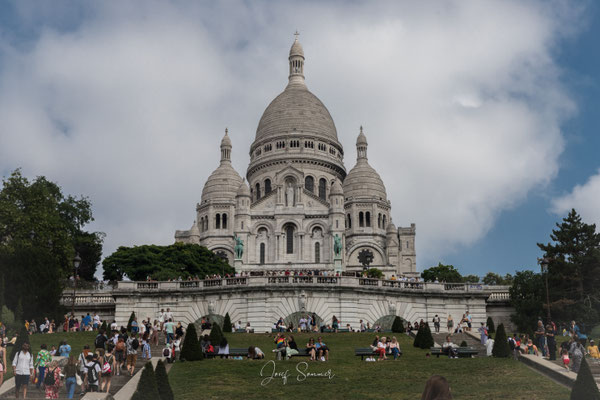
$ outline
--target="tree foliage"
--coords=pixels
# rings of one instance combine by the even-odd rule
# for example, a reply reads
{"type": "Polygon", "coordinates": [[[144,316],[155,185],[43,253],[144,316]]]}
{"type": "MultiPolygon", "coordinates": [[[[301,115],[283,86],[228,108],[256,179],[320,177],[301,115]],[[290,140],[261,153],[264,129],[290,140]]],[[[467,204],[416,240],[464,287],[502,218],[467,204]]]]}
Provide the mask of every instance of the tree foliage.
{"type": "MultiPolygon", "coordinates": [[[[16,170],[7,178],[3,179],[0,195],[0,274],[5,280],[4,300],[9,308],[15,310],[18,299],[22,297],[23,313],[28,318],[38,318],[44,316],[55,317],[60,310],[59,303],[62,292],[61,281],[72,275],[72,260],[75,254],[75,244],[83,237],[93,235],[96,239],[95,247],[101,247],[100,234],[93,234],[83,231],[84,226],[93,220],[90,200],[84,197],[78,198],[63,194],[59,186],[43,177],[38,177],[31,181],[21,175],[20,170],[16,170]]],[[[95,262],[89,259],[83,260],[90,265],[99,263],[98,257],[95,262]]]]}
{"type": "Polygon", "coordinates": [[[574,319],[592,325],[600,320],[599,312],[600,308],[600,234],[596,232],[595,224],[585,224],[573,208],[561,224],[556,223],[557,229],[553,230],[550,236],[552,242],[546,244],[538,243],[538,247],[545,252],[544,256],[549,262],[547,276],[550,295],[550,306],[554,319],[566,321],[574,319]]]}
{"type": "Polygon", "coordinates": [[[479,283],[480,281],[480,277],[477,275],[472,274],[470,275],[463,276],[462,281],[466,283],[479,283]]]}
{"type": "Polygon", "coordinates": [[[513,277],[512,275],[508,273],[503,277],[501,275],[491,272],[489,272],[483,277],[482,282],[487,285],[511,285],[513,281],[513,277]]]}
{"type": "Polygon", "coordinates": [[[394,319],[392,326],[392,332],[397,333],[404,333],[405,331],[405,329],[402,320],[399,316],[396,316],[394,319]]]}
{"type": "Polygon", "coordinates": [[[225,314],[223,325],[223,332],[232,332],[232,326],[231,319],[228,313],[225,314]]]}
{"type": "Polygon", "coordinates": [[[156,366],[155,370],[155,374],[158,391],[160,396],[160,400],[174,400],[174,396],[168,378],[165,365],[162,360],[159,360],[156,366]]]}
{"type": "Polygon", "coordinates": [[[492,350],[493,357],[502,358],[509,357],[510,353],[510,348],[508,343],[506,334],[504,324],[500,324],[498,327],[492,350]]]}
{"type": "Polygon", "coordinates": [[[572,388],[570,399],[573,400],[600,400],[600,392],[588,364],[584,356],[581,362],[580,368],[575,382],[572,388]]]}
{"type": "Polygon", "coordinates": [[[426,281],[435,281],[436,279],[440,282],[454,283],[458,283],[463,282],[463,278],[457,269],[452,265],[444,265],[440,263],[437,266],[426,269],[421,273],[421,277],[426,281]]]}
{"type": "Polygon", "coordinates": [[[136,391],[142,396],[141,398],[148,400],[161,400],[159,395],[156,378],[153,367],[151,362],[147,362],[144,366],[141,375],[140,379],[138,383],[136,391]]]}
{"type": "Polygon", "coordinates": [[[121,280],[125,276],[133,280],[146,280],[149,276],[156,280],[165,280],[198,276],[202,280],[206,275],[215,274],[232,273],[236,271],[220,257],[205,247],[194,244],[176,243],[168,246],[147,245],[131,247],[120,247],[112,254],[103,260],[104,279],[111,280],[121,280]]]}
{"type": "Polygon", "coordinates": [[[203,356],[202,350],[200,345],[196,331],[195,325],[192,323],[190,323],[187,328],[179,358],[186,361],[192,361],[201,360],[203,356]]]}
{"type": "Polygon", "coordinates": [[[213,346],[218,346],[221,342],[223,338],[223,333],[221,328],[215,321],[212,325],[211,330],[209,337],[210,341],[213,346]]]}
{"type": "Polygon", "coordinates": [[[486,325],[488,329],[488,334],[495,333],[495,325],[492,318],[490,317],[488,317],[487,320],[486,325]]]}
{"type": "Polygon", "coordinates": [[[512,323],[515,323],[519,331],[524,332],[531,332],[537,325],[538,318],[543,314],[543,300],[544,283],[541,275],[530,271],[518,271],[514,277],[513,284],[509,290],[511,303],[514,308],[516,313],[511,316],[512,323]]]}

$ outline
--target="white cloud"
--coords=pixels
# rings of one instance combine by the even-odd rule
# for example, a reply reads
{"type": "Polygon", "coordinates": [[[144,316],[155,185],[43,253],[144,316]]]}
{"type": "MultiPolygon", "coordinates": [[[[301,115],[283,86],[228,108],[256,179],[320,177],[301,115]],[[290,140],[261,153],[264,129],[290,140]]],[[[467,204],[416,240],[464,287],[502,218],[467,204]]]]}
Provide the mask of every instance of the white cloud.
{"type": "MultiPolygon", "coordinates": [[[[396,225],[417,222],[419,266],[428,266],[446,254],[483,238],[501,211],[520,203],[532,189],[547,183],[555,176],[563,143],[560,124],[574,112],[574,104],[562,88],[552,52],[578,14],[563,3],[455,1],[436,4],[406,3],[216,3],[210,6],[193,3],[98,3],[66,31],[47,25],[29,46],[17,46],[0,35],[0,169],[5,173],[19,166],[29,175],[44,175],[60,183],[67,192],[90,195],[97,220],[92,228],[107,232],[105,251],[108,255],[119,245],[172,242],[174,229],[188,229],[205,180],[218,163],[220,137],[228,125],[233,142],[234,165],[243,177],[248,163],[248,150],[263,109],[287,84],[287,55],[294,30],[298,27],[307,59],[305,69],[309,88],[329,107],[346,151],[347,171],[354,165],[354,145],[359,125],[365,126],[372,163],[386,183],[396,225]]],[[[44,21],[41,10],[26,8],[24,21],[44,21]]]]}
{"type": "Polygon", "coordinates": [[[559,197],[555,198],[552,203],[552,211],[559,215],[564,216],[573,208],[580,214],[584,222],[591,224],[595,224],[600,231],[600,169],[598,173],[590,177],[587,182],[581,185],[576,185],[571,192],[559,197]]]}

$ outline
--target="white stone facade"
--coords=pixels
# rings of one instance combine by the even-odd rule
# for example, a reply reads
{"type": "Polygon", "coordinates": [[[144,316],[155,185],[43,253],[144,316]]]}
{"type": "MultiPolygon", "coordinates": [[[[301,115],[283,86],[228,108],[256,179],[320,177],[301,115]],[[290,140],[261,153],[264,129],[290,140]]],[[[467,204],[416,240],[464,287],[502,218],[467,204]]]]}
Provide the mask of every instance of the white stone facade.
{"type": "Polygon", "coordinates": [[[196,220],[189,230],[175,232],[175,241],[200,244],[225,257],[238,271],[296,269],[358,271],[364,267],[357,256],[362,252],[372,255],[371,267],[380,268],[387,276],[416,274],[415,226],[396,228],[391,219],[391,203],[387,198],[386,189],[379,175],[368,163],[366,138],[361,127],[357,142],[357,164],[347,174],[343,161],[344,150],[338,139],[334,122],[324,104],[306,88],[304,77],[304,54],[297,38],[289,53],[289,82],[285,90],[270,103],[259,122],[255,139],[250,149],[250,163],[244,181],[231,165],[232,144],[227,131],[221,143],[221,164],[209,177],[204,187],[201,201],[196,208],[196,220]],[[343,250],[336,266],[334,262],[334,235],[341,237],[343,250]],[[243,256],[237,260],[234,252],[236,235],[244,243],[243,256]]]}

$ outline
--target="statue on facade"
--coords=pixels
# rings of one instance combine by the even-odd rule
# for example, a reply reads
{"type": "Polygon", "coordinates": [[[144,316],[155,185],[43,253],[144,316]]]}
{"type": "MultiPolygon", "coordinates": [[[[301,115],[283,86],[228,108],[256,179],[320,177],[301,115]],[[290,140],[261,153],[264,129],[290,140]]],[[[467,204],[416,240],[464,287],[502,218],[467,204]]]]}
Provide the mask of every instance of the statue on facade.
{"type": "Polygon", "coordinates": [[[334,237],[334,253],[336,258],[340,258],[341,257],[342,247],[342,238],[336,233],[334,237]]]}
{"type": "Polygon", "coordinates": [[[241,259],[243,255],[244,247],[244,243],[242,239],[236,235],[235,238],[236,243],[234,248],[235,254],[236,259],[241,259]]]}
{"type": "Polygon", "coordinates": [[[292,184],[292,182],[288,182],[286,190],[286,206],[288,206],[290,207],[294,205],[294,188],[292,184]]]}

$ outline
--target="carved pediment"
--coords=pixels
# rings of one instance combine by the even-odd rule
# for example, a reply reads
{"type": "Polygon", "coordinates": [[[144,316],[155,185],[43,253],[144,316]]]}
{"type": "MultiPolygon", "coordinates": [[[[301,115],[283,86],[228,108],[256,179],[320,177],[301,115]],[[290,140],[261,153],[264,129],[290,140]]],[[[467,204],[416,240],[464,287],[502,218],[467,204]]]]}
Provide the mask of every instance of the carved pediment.
{"type": "Polygon", "coordinates": [[[280,185],[284,184],[285,178],[290,176],[294,177],[297,183],[304,183],[304,173],[290,164],[287,164],[282,170],[278,171],[275,175],[275,182],[280,185]]]}

